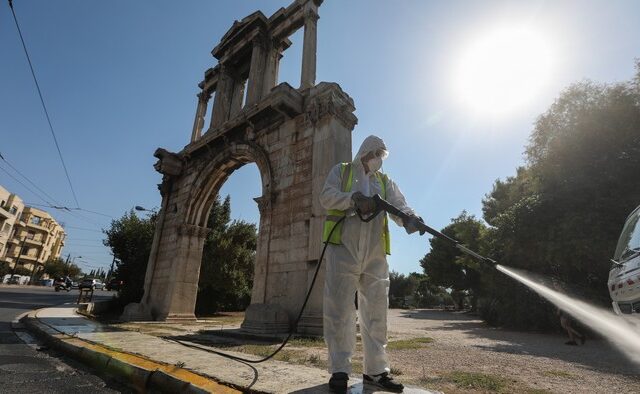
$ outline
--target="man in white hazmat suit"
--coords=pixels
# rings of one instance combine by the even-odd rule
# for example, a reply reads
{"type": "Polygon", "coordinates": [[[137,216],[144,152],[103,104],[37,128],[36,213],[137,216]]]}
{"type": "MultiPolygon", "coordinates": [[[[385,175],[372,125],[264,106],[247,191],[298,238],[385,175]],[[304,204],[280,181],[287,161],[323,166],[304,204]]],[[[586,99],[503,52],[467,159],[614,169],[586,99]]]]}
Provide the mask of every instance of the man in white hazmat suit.
{"type": "Polygon", "coordinates": [[[404,387],[389,375],[390,369],[385,350],[387,342],[387,323],[389,272],[386,255],[390,253],[387,213],[378,214],[371,222],[364,222],[353,212],[357,209],[365,216],[375,210],[375,204],[371,196],[377,194],[412,217],[404,224],[400,218],[392,216],[393,221],[405,228],[408,233],[418,231],[416,224],[419,219],[407,205],[404,197],[396,184],[380,171],[382,161],[388,154],[384,142],[376,136],[369,136],[364,140],[352,163],[344,163],[334,166],[327,178],[319,200],[327,212],[323,240],[329,242],[326,252],[326,271],[323,308],[324,312],[324,335],[329,354],[329,371],[332,375],[329,385],[332,392],[347,393],[348,375],[351,371],[351,359],[356,343],[356,314],[354,296],[357,290],[360,329],[364,355],[364,383],[381,387],[387,391],[402,392],[404,387]],[[341,224],[335,225],[342,216],[347,216],[341,224]]]}

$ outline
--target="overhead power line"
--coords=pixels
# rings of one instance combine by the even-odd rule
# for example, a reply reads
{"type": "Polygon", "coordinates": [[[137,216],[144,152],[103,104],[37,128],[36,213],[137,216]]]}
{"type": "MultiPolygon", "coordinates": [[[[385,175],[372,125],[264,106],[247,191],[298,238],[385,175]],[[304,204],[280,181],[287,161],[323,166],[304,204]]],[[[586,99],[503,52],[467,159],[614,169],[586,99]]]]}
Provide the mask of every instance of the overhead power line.
{"type": "Polygon", "coordinates": [[[28,186],[22,182],[22,181],[15,177],[5,169],[1,167],[0,168],[0,169],[17,182],[30,192],[48,205],[52,205],[38,193],[33,190],[28,186]]]}
{"type": "Polygon", "coordinates": [[[91,213],[102,216],[107,217],[112,219],[116,219],[113,216],[106,214],[94,211],[81,208],[73,208],[74,210],[78,210],[86,212],[91,213]]]}
{"type": "MultiPolygon", "coordinates": [[[[50,202],[44,197],[39,193],[35,191],[28,186],[19,179],[14,176],[4,168],[0,166],[0,170],[6,173],[6,174],[17,182],[39,199],[46,204],[27,203],[26,205],[31,206],[38,206],[47,207],[59,210],[63,213],[65,213],[94,225],[101,226],[100,224],[89,219],[77,213],[66,207],[55,205],[50,202]]],[[[98,230],[92,230],[95,231],[100,231],[98,230]]]]}
{"type": "Polygon", "coordinates": [[[47,192],[43,190],[36,184],[32,181],[25,175],[21,172],[14,166],[0,153],[0,159],[6,163],[9,167],[23,178],[40,192],[49,199],[55,203],[59,205],[60,205],[56,200],[56,199],[50,196],[47,192]]]}
{"type": "Polygon", "coordinates": [[[77,208],[80,206],[68,172],[55,132],[46,106],[29,54],[13,7],[12,0],[8,0],[15,24],[28,62],[31,73],[33,77],[42,106],[59,156],[61,162],[72,194],[77,208]]]}
{"type": "Polygon", "coordinates": [[[82,211],[114,219],[114,217],[110,215],[99,212],[78,207],[74,208],[71,208],[64,206],[25,175],[14,166],[0,153],[0,160],[1,160],[31,185],[37,189],[41,194],[37,193],[8,173],[6,173],[40,199],[46,203],[45,205],[41,204],[36,204],[30,203],[29,205],[46,207],[66,211],[73,216],[83,219],[93,224],[98,224],[80,215],[74,215],[69,211],[82,211]],[[48,200],[42,196],[48,197],[48,200]]]}
{"type": "Polygon", "coordinates": [[[67,240],[78,241],[98,242],[100,242],[100,244],[103,240],[102,239],[88,238],[76,238],[72,236],[70,236],[66,237],[67,240]]]}
{"type": "Polygon", "coordinates": [[[63,226],[66,228],[81,230],[86,231],[90,231],[103,233],[101,232],[103,231],[94,229],[80,227],[70,226],[63,226]]]}
{"type": "Polygon", "coordinates": [[[89,219],[75,211],[85,211],[77,208],[70,208],[63,206],[58,206],[49,204],[49,205],[40,204],[36,204],[28,202],[26,205],[33,206],[37,206],[46,207],[54,209],[61,211],[61,213],[65,213],[78,219],[84,220],[86,222],[95,225],[99,227],[103,225],[90,219],[89,219]]]}

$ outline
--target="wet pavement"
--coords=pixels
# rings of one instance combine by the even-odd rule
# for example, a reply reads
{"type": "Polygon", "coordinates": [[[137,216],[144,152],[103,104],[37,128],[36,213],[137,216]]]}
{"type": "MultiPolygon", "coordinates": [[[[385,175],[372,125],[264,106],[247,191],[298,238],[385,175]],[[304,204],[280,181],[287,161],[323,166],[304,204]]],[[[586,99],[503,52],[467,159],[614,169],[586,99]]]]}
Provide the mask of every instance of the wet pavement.
{"type": "MultiPolygon", "coordinates": [[[[177,365],[188,370],[240,388],[272,393],[329,393],[327,382],[330,376],[325,370],[273,360],[258,364],[250,364],[234,360],[209,352],[207,346],[193,343],[188,347],[168,339],[112,327],[88,319],[76,313],[73,305],[42,309],[37,312],[37,319],[48,326],[79,339],[106,346],[112,351],[117,350],[145,357],[152,360],[170,365],[177,365]]],[[[384,392],[375,390],[368,386],[363,386],[361,378],[352,375],[350,393],[364,393],[371,394],[384,392]]],[[[411,394],[428,394],[434,392],[422,389],[407,387],[404,392],[411,394]]],[[[242,353],[227,351],[224,352],[237,357],[252,357],[242,353]]]]}
{"type": "Polygon", "coordinates": [[[13,393],[33,393],[37,392],[58,393],[111,393],[130,392],[127,388],[112,381],[105,380],[95,375],[79,363],[63,356],[44,347],[20,325],[12,322],[22,314],[36,308],[67,302],[72,302],[77,296],[76,292],[64,293],[56,293],[52,288],[25,286],[0,286],[0,392],[13,393]]]}

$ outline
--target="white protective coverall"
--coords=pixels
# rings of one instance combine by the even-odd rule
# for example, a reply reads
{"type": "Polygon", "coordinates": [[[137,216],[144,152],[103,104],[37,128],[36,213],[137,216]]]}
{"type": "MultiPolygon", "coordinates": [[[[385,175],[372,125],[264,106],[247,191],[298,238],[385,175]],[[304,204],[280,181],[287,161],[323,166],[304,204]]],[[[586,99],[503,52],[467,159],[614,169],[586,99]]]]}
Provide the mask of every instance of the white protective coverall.
{"type": "MultiPolygon", "coordinates": [[[[351,372],[351,359],[356,343],[356,312],[354,302],[356,289],[358,293],[358,305],[360,329],[364,354],[364,374],[375,375],[390,371],[385,349],[387,342],[387,321],[389,278],[389,271],[382,239],[384,224],[384,215],[380,214],[373,220],[367,223],[363,222],[354,213],[354,205],[351,197],[354,192],[361,192],[364,196],[382,195],[382,187],[374,173],[366,173],[361,160],[367,153],[381,149],[387,150],[383,140],[375,136],[369,136],[363,142],[352,163],[353,178],[351,192],[341,191],[341,164],[334,166],[328,176],[319,200],[325,209],[347,210],[347,216],[342,225],[342,245],[329,244],[326,251],[326,272],[323,305],[323,315],[324,335],[329,354],[329,373],[351,372]]],[[[386,200],[406,213],[413,214],[397,185],[389,179],[386,192],[386,200]]],[[[398,225],[402,225],[402,219],[390,216],[398,225]]]]}

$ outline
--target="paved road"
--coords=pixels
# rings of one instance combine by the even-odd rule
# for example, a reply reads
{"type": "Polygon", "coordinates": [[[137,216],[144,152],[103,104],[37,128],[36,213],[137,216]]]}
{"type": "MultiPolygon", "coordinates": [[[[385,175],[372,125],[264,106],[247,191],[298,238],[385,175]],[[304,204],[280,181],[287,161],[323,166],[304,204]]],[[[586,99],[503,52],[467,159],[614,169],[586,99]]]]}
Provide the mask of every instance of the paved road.
{"type": "MultiPolygon", "coordinates": [[[[80,364],[53,351],[44,349],[23,329],[11,329],[11,322],[22,313],[41,307],[76,301],[78,290],[57,293],[50,287],[24,287],[0,285],[0,393],[111,393],[128,392],[128,390],[114,382],[103,379],[94,375],[80,364]]],[[[93,300],[108,299],[114,293],[97,291],[93,300]]]]}

